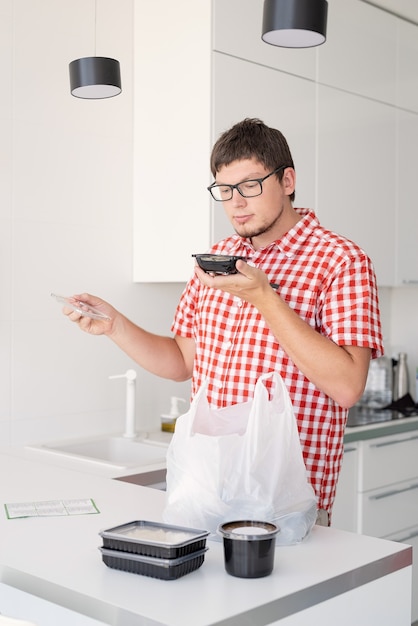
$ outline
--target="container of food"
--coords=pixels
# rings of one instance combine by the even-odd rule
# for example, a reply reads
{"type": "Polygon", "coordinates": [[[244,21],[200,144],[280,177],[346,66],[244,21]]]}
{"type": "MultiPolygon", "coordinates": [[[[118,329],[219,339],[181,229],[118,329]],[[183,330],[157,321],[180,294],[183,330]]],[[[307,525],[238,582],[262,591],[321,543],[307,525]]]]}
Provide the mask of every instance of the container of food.
{"type": "Polygon", "coordinates": [[[208,254],[194,254],[191,256],[195,257],[198,264],[205,272],[219,274],[234,274],[238,272],[235,266],[237,260],[246,260],[246,257],[240,256],[208,254]]]}
{"type": "Polygon", "coordinates": [[[137,520],[99,532],[103,542],[103,548],[112,550],[165,559],[177,559],[205,549],[208,531],[141,520],[137,520]]]}
{"type": "Polygon", "coordinates": [[[152,557],[116,550],[112,550],[101,547],[102,559],[105,564],[111,568],[155,578],[166,580],[172,580],[177,579],[198,569],[204,563],[204,556],[207,548],[196,551],[183,557],[166,559],[157,557],[152,557]]]}
{"type": "Polygon", "coordinates": [[[274,565],[276,535],[279,533],[279,528],[274,523],[250,520],[224,522],[218,528],[218,532],[223,538],[225,568],[228,574],[238,577],[247,578],[257,578],[267,576],[273,571],[274,565]]]}

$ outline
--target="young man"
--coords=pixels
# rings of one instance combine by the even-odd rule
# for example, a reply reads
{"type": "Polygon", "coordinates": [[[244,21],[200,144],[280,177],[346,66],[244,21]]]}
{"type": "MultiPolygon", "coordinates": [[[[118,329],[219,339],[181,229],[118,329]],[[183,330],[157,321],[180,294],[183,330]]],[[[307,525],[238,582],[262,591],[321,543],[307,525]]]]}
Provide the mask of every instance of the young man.
{"type": "Polygon", "coordinates": [[[211,167],[215,182],[208,188],[216,202],[221,202],[236,233],[213,246],[209,253],[243,256],[247,259],[236,262],[238,273],[230,275],[209,275],[197,267],[179,302],[172,327],[173,338],[154,335],[137,326],[108,304],[86,293],[74,297],[102,310],[112,319],[107,321],[92,320],[68,309],[63,311],[84,330],[94,334],[106,334],[142,367],[160,376],[180,381],[192,377],[192,396],[204,380],[208,380],[208,400],[213,407],[219,408],[248,400],[260,375],[273,370],[281,375],[288,389],[296,415],[303,454],[309,477],[317,496],[321,522],[328,524],[342,459],[344,430],[349,407],[356,403],[363,393],[370,359],[383,354],[375,275],[369,258],[356,244],[321,227],[312,210],[293,208],[296,176],[292,157],[284,135],[257,119],[245,119],[221,135],[212,150],[211,167]]]}

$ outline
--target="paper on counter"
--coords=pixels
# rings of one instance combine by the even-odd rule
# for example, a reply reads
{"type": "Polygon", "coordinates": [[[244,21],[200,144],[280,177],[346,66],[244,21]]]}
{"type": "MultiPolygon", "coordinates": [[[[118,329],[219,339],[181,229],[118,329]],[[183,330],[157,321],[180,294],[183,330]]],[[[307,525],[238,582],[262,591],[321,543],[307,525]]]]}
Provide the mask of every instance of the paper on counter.
{"type": "Polygon", "coordinates": [[[95,514],[100,513],[93,499],[88,499],[56,500],[49,501],[10,503],[4,504],[7,518],[10,519],[28,517],[59,516],[76,515],[95,514]]]}

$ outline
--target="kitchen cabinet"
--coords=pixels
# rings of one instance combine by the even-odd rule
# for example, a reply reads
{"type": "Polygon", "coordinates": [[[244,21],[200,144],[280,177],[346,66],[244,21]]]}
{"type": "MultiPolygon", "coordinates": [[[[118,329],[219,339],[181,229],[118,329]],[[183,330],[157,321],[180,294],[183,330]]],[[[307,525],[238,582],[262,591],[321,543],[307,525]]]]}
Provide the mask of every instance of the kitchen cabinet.
{"type": "Polygon", "coordinates": [[[215,206],[206,190],[212,179],[209,169],[210,150],[220,133],[244,117],[258,117],[283,131],[289,141],[297,171],[296,205],[314,208],[323,225],[357,242],[373,260],[380,287],[417,282],[418,250],[414,237],[415,203],[415,175],[418,165],[418,94],[414,72],[418,59],[418,27],[364,2],[335,0],[329,8],[327,44],[314,49],[290,50],[265,44],[261,39],[263,0],[205,0],[201,2],[164,0],[160,3],[135,4],[134,109],[134,280],[141,282],[186,282],[192,271],[191,253],[205,251],[209,245],[232,232],[220,206],[215,206]],[[148,27],[151,22],[159,23],[159,37],[148,27]]]}
{"type": "MultiPolygon", "coordinates": [[[[312,200],[315,195],[315,145],[315,106],[316,92],[314,83],[302,79],[267,67],[261,67],[245,60],[214,53],[214,74],[215,78],[213,92],[214,114],[214,133],[216,137],[223,131],[246,117],[259,117],[267,124],[279,128],[287,138],[291,149],[297,172],[296,193],[296,206],[312,206],[312,200]],[[293,93],[294,98],[282,97],[288,93],[293,93]]],[[[216,241],[233,231],[225,215],[221,203],[213,202],[213,229],[212,240],[216,241]]]]}
{"type": "Polygon", "coordinates": [[[133,230],[134,282],[185,282],[192,273],[194,264],[190,254],[206,251],[209,245],[210,215],[209,195],[206,188],[210,182],[209,168],[211,97],[211,0],[175,0],[161,0],[157,2],[136,2],[134,9],[134,151],[133,230]]]}
{"type": "Polygon", "coordinates": [[[357,531],[357,521],[358,469],[359,465],[358,460],[358,443],[349,443],[344,446],[344,453],[343,462],[337,486],[337,493],[332,514],[332,526],[344,530],[355,532],[357,531]]]}
{"type": "MultiPolygon", "coordinates": [[[[359,493],[359,533],[400,541],[412,545],[416,552],[418,548],[418,434],[408,433],[409,434],[384,437],[363,445],[363,484],[358,485],[365,490],[359,493]]],[[[413,567],[412,622],[418,620],[418,562],[414,558],[413,567]]]]}
{"type": "MultiPolygon", "coordinates": [[[[273,46],[265,43],[261,38],[264,0],[252,0],[248,3],[241,0],[213,0],[213,11],[215,28],[213,34],[213,47],[214,51],[253,63],[260,67],[268,67],[311,80],[315,80],[318,48],[289,49],[273,46]]],[[[246,82],[246,95],[250,96],[254,88],[247,89],[250,83],[246,82]]],[[[288,100],[288,92],[283,92],[286,96],[288,100]]],[[[264,101],[261,95],[260,104],[264,101]]]]}
{"type": "Polygon", "coordinates": [[[318,215],[323,225],[349,238],[361,246],[372,260],[375,268],[379,285],[390,285],[394,283],[396,180],[396,116],[394,108],[373,100],[337,89],[321,85],[318,89],[318,215]]]}
{"type": "MultiPolygon", "coordinates": [[[[384,103],[395,104],[396,92],[395,84],[396,70],[397,18],[389,13],[377,9],[369,4],[351,0],[333,0],[329,2],[326,44],[319,47],[318,72],[318,81],[322,84],[384,103]]],[[[344,115],[342,111],[340,120],[344,122],[344,115]]]]}
{"type": "MultiPolygon", "coordinates": [[[[342,470],[338,484],[332,521],[334,527],[362,534],[398,541],[412,545],[414,550],[418,550],[418,430],[411,430],[363,440],[346,442],[342,470]]],[[[418,562],[414,558],[413,569],[413,606],[412,615],[413,621],[418,620],[418,562]]],[[[370,435],[370,431],[363,432],[370,435]]]]}
{"type": "Polygon", "coordinates": [[[390,535],[385,538],[392,541],[396,541],[402,543],[412,546],[413,552],[412,583],[412,605],[411,618],[413,623],[418,622],[418,595],[417,591],[418,585],[418,565],[416,562],[418,558],[418,525],[411,528],[405,529],[401,532],[390,535]]]}
{"type": "Polygon", "coordinates": [[[417,206],[417,191],[416,176],[418,160],[418,114],[403,110],[397,110],[397,134],[398,138],[397,161],[397,173],[397,177],[398,194],[398,203],[396,209],[396,240],[397,244],[396,255],[397,262],[396,271],[396,284],[400,286],[405,285],[418,285],[418,257],[417,230],[416,226],[410,226],[416,224],[417,206]]]}
{"type": "Polygon", "coordinates": [[[400,108],[418,113],[418,94],[416,74],[416,69],[418,65],[418,48],[417,25],[403,20],[397,20],[397,63],[396,74],[397,78],[396,91],[396,105],[400,108]]]}

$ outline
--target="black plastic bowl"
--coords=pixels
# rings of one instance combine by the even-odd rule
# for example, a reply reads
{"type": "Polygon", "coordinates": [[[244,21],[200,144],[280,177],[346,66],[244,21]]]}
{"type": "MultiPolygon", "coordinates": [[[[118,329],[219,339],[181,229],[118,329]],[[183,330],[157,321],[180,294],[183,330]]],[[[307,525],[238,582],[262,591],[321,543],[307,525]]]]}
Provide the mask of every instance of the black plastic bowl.
{"type": "Polygon", "coordinates": [[[192,257],[196,258],[198,264],[206,273],[229,274],[233,274],[237,273],[235,265],[237,260],[246,260],[246,257],[240,256],[208,254],[192,254],[192,257]]]}
{"type": "Polygon", "coordinates": [[[276,535],[280,532],[279,527],[272,523],[268,522],[242,520],[240,521],[232,521],[221,524],[218,528],[218,533],[223,537],[225,569],[229,575],[244,578],[257,578],[267,576],[273,571],[274,563],[276,535]]]}

